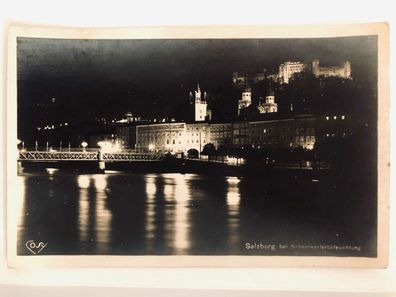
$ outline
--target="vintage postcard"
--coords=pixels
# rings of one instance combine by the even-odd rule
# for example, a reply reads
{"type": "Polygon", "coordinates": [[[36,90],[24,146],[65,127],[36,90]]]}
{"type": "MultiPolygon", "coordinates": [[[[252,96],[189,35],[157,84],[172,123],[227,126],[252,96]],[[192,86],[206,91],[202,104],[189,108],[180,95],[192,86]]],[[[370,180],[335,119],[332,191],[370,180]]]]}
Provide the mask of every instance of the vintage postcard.
{"type": "Polygon", "coordinates": [[[10,266],[71,267],[262,267],[267,266],[386,267],[388,259],[389,155],[389,45],[387,24],[370,24],[295,26],[156,27],[121,29],[58,28],[25,26],[11,26],[8,33],[7,84],[7,233],[8,261],[10,266]]]}

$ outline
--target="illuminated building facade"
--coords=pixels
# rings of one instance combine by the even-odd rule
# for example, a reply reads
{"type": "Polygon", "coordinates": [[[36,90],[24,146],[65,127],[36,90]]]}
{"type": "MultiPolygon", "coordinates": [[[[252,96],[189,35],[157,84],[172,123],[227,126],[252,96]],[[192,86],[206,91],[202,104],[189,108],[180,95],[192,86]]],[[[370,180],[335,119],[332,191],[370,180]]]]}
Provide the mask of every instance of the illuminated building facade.
{"type": "Polygon", "coordinates": [[[191,149],[195,149],[199,152],[201,152],[203,148],[206,144],[211,142],[209,124],[207,123],[192,123],[190,124],[186,124],[186,129],[185,136],[186,140],[185,144],[185,150],[186,152],[191,149]]]}
{"type": "Polygon", "coordinates": [[[191,92],[190,93],[190,99],[193,106],[194,112],[193,110],[194,116],[194,121],[199,122],[205,121],[207,116],[207,104],[206,99],[207,95],[204,91],[202,95],[202,93],[199,85],[198,83],[197,88],[194,92],[194,98],[191,92]]]}
{"type": "Polygon", "coordinates": [[[185,151],[186,137],[185,133],[186,129],[186,123],[176,123],[172,122],[170,123],[148,124],[136,126],[136,148],[139,149],[152,151],[165,152],[172,152],[185,151]]]}
{"type": "Polygon", "coordinates": [[[265,147],[276,148],[292,148],[301,147],[305,149],[313,149],[317,138],[316,119],[315,115],[300,115],[288,118],[263,120],[249,122],[245,121],[230,123],[166,123],[136,126],[137,142],[137,148],[147,151],[170,152],[186,152],[191,149],[196,149],[199,153],[207,143],[212,143],[217,150],[220,146],[230,147],[246,147],[261,148],[265,147]]]}
{"type": "Polygon", "coordinates": [[[242,97],[239,101],[238,99],[238,115],[240,115],[241,110],[250,106],[252,102],[251,94],[251,90],[248,86],[243,93],[242,91],[242,97]]]}
{"type": "Polygon", "coordinates": [[[351,63],[348,61],[343,62],[340,66],[330,66],[324,67],[320,66],[319,60],[316,59],[311,62],[307,62],[289,61],[280,64],[277,73],[269,73],[265,72],[248,75],[238,74],[237,72],[233,73],[233,84],[240,87],[253,84],[266,79],[277,81],[288,84],[291,78],[296,74],[300,73],[304,71],[308,71],[312,73],[315,77],[332,77],[351,78],[351,63]]]}
{"type": "Polygon", "coordinates": [[[306,68],[306,64],[299,62],[292,62],[288,61],[288,62],[281,63],[279,67],[278,78],[281,83],[289,83],[289,81],[292,77],[294,74],[302,72],[306,68]]]}
{"type": "Polygon", "coordinates": [[[260,114],[267,113],[273,113],[278,111],[278,106],[276,102],[275,104],[275,97],[274,92],[272,88],[270,88],[264,102],[259,102],[259,104],[257,107],[259,111],[260,114]]]}
{"type": "Polygon", "coordinates": [[[351,63],[348,61],[346,61],[339,66],[335,66],[323,67],[320,66],[319,60],[314,60],[312,63],[312,73],[317,77],[336,77],[347,78],[347,79],[351,78],[351,63]]]}

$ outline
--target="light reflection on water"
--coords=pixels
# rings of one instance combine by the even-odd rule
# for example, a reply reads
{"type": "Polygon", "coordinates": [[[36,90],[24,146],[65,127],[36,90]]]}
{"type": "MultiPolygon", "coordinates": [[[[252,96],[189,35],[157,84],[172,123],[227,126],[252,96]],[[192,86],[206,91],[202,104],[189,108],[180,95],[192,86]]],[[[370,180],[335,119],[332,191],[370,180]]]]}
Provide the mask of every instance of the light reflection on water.
{"type": "MultiPolygon", "coordinates": [[[[208,197],[207,178],[193,174],[151,174],[139,175],[119,173],[103,174],[87,174],[75,175],[49,170],[47,175],[36,174],[35,176],[44,186],[45,191],[54,195],[54,200],[59,202],[49,206],[44,210],[62,214],[62,207],[68,205],[68,211],[76,213],[76,226],[70,225],[71,229],[76,229],[76,249],[95,254],[111,254],[114,235],[118,233],[119,229],[114,229],[114,220],[121,215],[118,208],[110,207],[113,200],[121,201],[121,208],[132,211],[130,221],[121,226],[127,235],[131,227],[130,239],[125,242],[143,241],[135,245],[143,247],[142,254],[154,254],[158,253],[173,254],[194,254],[194,242],[200,243],[208,241],[208,245],[215,245],[205,235],[217,228],[224,228],[224,224],[208,226],[203,230],[195,230],[201,226],[206,226],[207,217],[215,221],[223,217],[223,212],[218,216],[213,210],[214,197],[208,197]],[[72,201],[62,202],[64,190],[74,190],[76,195],[70,198],[76,201],[75,208],[71,208],[72,201]],[[120,200],[114,193],[122,193],[124,200],[120,200]],[[138,231],[144,236],[136,236],[138,231]],[[194,210],[194,218],[190,215],[194,210]],[[160,245],[162,250],[156,251],[160,245]],[[145,196],[136,198],[139,194],[145,196]]],[[[229,244],[238,244],[239,212],[240,195],[239,190],[239,179],[231,177],[220,178],[226,186],[223,209],[227,211],[226,224],[228,229],[219,231],[229,234],[229,244]]],[[[20,211],[22,219],[25,211],[22,204],[28,199],[35,201],[33,207],[40,207],[41,200],[34,193],[34,188],[25,189],[25,183],[30,177],[26,175],[18,178],[19,184],[19,195],[21,203],[20,211]]],[[[29,226],[19,221],[22,237],[29,237],[32,232],[30,228],[35,229],[39,226],[29,226]]],[[[216,187],[216,181],[208,180],[212,187],[216,187]]],[[[133,254],[133,246],[129,245],[125,249],[130,248],[133,254]]],[[[117,228],[121,228],[117,220],[117,228]]]]}
{"type": "Polygon", "coordinates": [[[89,241],[88,235],[89,215],[89,204],[88,189],[90,185],[90,178],[86,175],[79,175],[77,178],[79,189],[79,197],[78,202],[79,200],[78,215],[78,221],[79,241],[82,243],[89,241]]]}
{"type": "Polygon", "coordinates": [[[96,240],[98,249],[97,254],[108,254],[108,244],[110,237],[110,224],[112,216],[111,212],[107,209],[106,205],[106,201],[107,195],[106,196],[107,179],[107,175],[93,175],[94,186],[96,190],[96,202],[95,215],[97,219],[95,229],[96,240]]]}
{"type": "Polygon", "coordinates": [[[146,206],[146,225],[145,229],[146,233],[147,249],[150,251],[154,249],[155,225],[155,217],[154,213],[155,205],[155,200],[154,202],[156,191],[156,175],[146,175],[144,180],[147,199],[146,206]]]}
{"type": "MultiPolygon", "coordinates": [[[[297,180],[292,176],[281,179],[247,175],[242,178],[194,174],[141,174],[117,172],[102,174],[77,174],[53,170],[29,173],[18,176],[14,200],[19,210],[18,227],[18,255],[32,255],[24,244],[29,240],[48,244],[41,254],[50,255],[245,255],[275,254],[267,250],[246,250],[246,243],[306,242],[311,245],[324,243],[334,244],[334,234],[340,234],[345,228],[344,216],[338,218],[340,206],[350,194],[345,188],[333,192],[332,179],[312,185],[312,177],[297,180]]],[[[369,248],[365,255],[374,255],[376,240],[358,238],[355,242],[369,244],[369,248]]],[[[355,227],[344,231],[357,236],[355,227]]],[[[290,251],[278,251],[280,255],[290,255],[290,251]]],[[[347,237],[340,243],[351,244],[347,237]]],[[[356,226],[356,217],[350,225],[356,226]]],[[[335,251],[327,255],[336,255],[335,251]]]]}
{"type": "Polygon", "coordinates": [[[108,251],[108,245],[110,237],[110,224],[112,215],[106,206],[106,202],[107,196],[106,192],[107,182],[107,175],[96,174],[94,175],[79,175],[77,178],[79,190],[79,203],[78,212],[79,224],[78,222],[79,239],[82,244],[95,241],[96,245],[96,249],[95,253],[100,254],[106,254],[108,251]]]}
{"type": "Polygon", "coordinates": [[[239,225],[240,197],[239,184],[241,180],[236,177],[228,177],[226,178],[228,185],[227,197],[228,213],[229,243],[230,247],[234,246],[238,243],[239,237],[238,238],[239,230],[239,225]]]}
{"type": "Polygon", "coordinates": [[[17,220],[18,226],[18,233],[22,226],[26,224],[25,223],[24,220],[26,215],[25,206],[26,189],[25,188],[25,180],[23,177],[19,176],[17,178],[17,183],[16,187],[17,195],[15,198],[17,203],[16,204],[18,211],[19,215],[17,220]]]}
{"type": "Polygon", "coordinates": [[[190,176],[184,176],[179,174],[175,174],[168,178],[172,180],[174,197],[176,205],[175,211],[175,215],[174,226],[175,232],[174,245],[177,250],[176,253],[181,254],[185,253],[189,246],[188,230],[189,226],[188,214],[189,212],[188,204],[190,197],[190,195],[187,183],[190,176]]]}

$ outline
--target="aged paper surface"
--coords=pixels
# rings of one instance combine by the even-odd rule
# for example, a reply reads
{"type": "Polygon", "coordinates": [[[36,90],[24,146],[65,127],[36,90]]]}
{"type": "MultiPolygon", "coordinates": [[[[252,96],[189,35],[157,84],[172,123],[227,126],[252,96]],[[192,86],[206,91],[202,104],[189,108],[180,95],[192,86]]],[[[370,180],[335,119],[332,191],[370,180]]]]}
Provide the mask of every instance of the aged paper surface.
{"type": "MultiPolygon", "coordinates": [[[[65,267],[69,266],[98,267],[108,266],[159,267],[221,267],[302,266],[315,267],[319,266],[330,267],[386,267],[388,255],[389,159],[389,67],[389,52],[388,29],[387,24],[361,24],[357,25],[297,26],[289,27],[285,26],[199,27],[180,27],[109,29],[90,29],[31,27],[11,27],[9,32],[8,47],[7,134],[7,253],[10,267],[31,266],[50,266],[65,267]],[[19,180],[19,161],[30,152],[42,152],[45,158],[50,158],[63,151],[70,157],[75,146],[59,141],[59,149],[53,148],[49,141],[40,145],[37,140],[28,149],[27,140],[22,139],[16,144],[19,134],[18,127],[22,127],[25,120],[18,111],[18,96],[23,96],[24,81],[19,85],[19,75],[24,71],[18,56],[18,44],[33,39],[40,41],[48,41],[49,47],[54,46],[60,40],[76,44],[77,52],[89,59],[89,54],[83,44],[98,40],[106,41],[129,40],[175,40],[210,41],[233,40],[237,42],[243,40],[294,40],[303,41],[310,39],[352,38],[371,36],[377,37],[377,92],[376,96],[377,106],[377,180],[376,215],[368,219],[376,220],[376,231],[373,237],[376,244],[375,249],[366,255],[352,254],[360,251],[361,247],[352,240],[356,236],[352,231],[360,226],[356,226],[347,232],[351,233],[351,243],[305,243],[298,238],[288,241],[287,235],[293,236],[293,228],[286,232],[282,242],[270,240],[266,238],[240,241],[245,252],[235,252],[232,248],[233,238],[244,234],[238,222],[238,231],[234,230],[233,212],[237,211],[239,217],[241,200],[236,201],[234,193],[239,190],[240,179],[226,174],[227,190],[228,224],[226,228],[229,233],[223,250],[197,244],[208,237],[219,237],[218,241],[209,241],[221,245],[222,232],[216,235],[211,234],[211,226],[205,226],[206,236],[194,240],[190,238],[191,230],[201,223],[205,216],[185,227],[186,221],[191,220],[186,214],[187,208],[191,217],[196,210],[193,201],[185,208],[174,207],[169,213],[166,207],[160,204],[144,204],[147,216],[154,210],[154,220],[144,219],[146,223],[141,235],[146,238],[144,247],[130,252],[114,244],[114,233],[120,228],[134,229],[114,220],[114,216],[104,223],[100,220],[112,212],[118,212],[118,217],[127,218],[128,214],[108,206],[109,200],[119,199],[108,192],[114,192],[117,186],[109,190],[108,180],[104,187],[102,178],[96,175],[87,178],[85,174],[78,174],[77,179],[80,193],[77,203],[78,218],[71,214],[64,223],[62,228],[53,230],[46,227],[42,229],[58,238],[56,244],[50,240],[41,240],[43,234],[38,234],[37,238],[31,237],[33,233],[22,230],[22,225],[26,230],[26,223],[20,222],[28,218],[29,224],[46,225],[45,221],[58,222],[50,218],[56,210],[46,206],[54,206],[53,202],[38,204],[28,201],[29,197],[44,199],[47,194],[53,197],[51,192],[40,192],[42,181],[33,179],[32,193],[39,193],[29,196],[25,194],[28,182],[19,180]],[[158,230],[165,226],[167,218],[174,216],[174,224],[170,233],[172,238],[169,250],[157,248],[166,244],[168,234],[164,236],[164,242],[157,242],[158,230]],[[106,197],[104,206],[100,204],[102,200],[96,196],[94,203],[89,195],[93,191],[99,192],[105,189],[106,197]],[[78,239],[69,234],[68,224],[77,219],[78,239]],[[30,209],[37,212],[37,208],[43,209],[37,217],[31,218],[34,214],[22,210],[28,203],[33,203],[30,209]],[[82,213],[85,206],[88,214],[93,211],[97,214],[87,219],[88,223],[79,221],[86,219],[82,213]],[[72,240],[76,240],[77,249],[72,252],[67,248],[72,240]],[[158,207],[164,207],[164,216],[158,219],[158,207]],[[335,250],[347,250],[352,253],[331,254],[335,250]],[[150,228],[155,228],[154,237],[147,237],[148,233],[152,232],[150,228]],[[102,232],[107,225],[111,225],[112,229],[102,232]],[[107,245],[108,237],[112,237],[113,242],[107,245]],[[93,250],[90,241],[97,242],[93,250]],[[90,228],[94,228],[93,235],[90,235],[90,228]],[[91,190],[93,182],[96,190],[91,190]],[[48,253],[55,245],[57,248],[48,253]],[[24,232],[29,235],[22,236],[24,232]]],[[[172,175],[163,177],[175,181],[174,193],[168,196],[184,199],[186,190],[177,183],[185,180],[187,176],[181,177],[176,172],[176,177],[172,175]]],[[[85,158],[91,146],[86,142],[82,142],[77,152],[85,158]]],[[[159,185],[155,184],[155,191],[147,186],[152,177],[145,175],[147,198],[158,190],[159,185]]],[[[210,128],[219,125],[233,125],[242,121],[223,121],[209,122],[210,128]]],[[[336,73],[338,68],[322,67],[317,64],[317,71],[324,73],[336,73]]],[[[268,101],[260,106],[264,109],[268,107],[271,112],[277,112],[270,100],[270,93],[268,101]]],[[[147,126],[156,127],[163,125],[156,121],[149,124],[137,125],[136,131],[147,126]]],[[[246,120],[252,128],[269,120],[246,120]]],[[[27,53],[25,65],[40,64],[27,53]]],[[[35,129],[51,130],[56,128],[47,121],[43,127],[31,127],[35,129]]],[[[333,120],[340,119],[344,120],[345,115],[324,115],[324,122],[331,116],[333,120]]],[[[149,59],[155,59],[156,52],[167,51],[167,47],[155,49],[149,59]]],[[[37,83],[41,78],[39,73],[30,72],[38,77],[30,78],[30,83],[37,83]]],[[[67,65],[63,64],[61,70],[44,67],[45,71],[67,71],[67,65]]],[[[149,88],[156,88],[155,82],[142,82],[149,88]]],[[[115,43],[110,47],[115,53],[120,50],[119,45],[115,43]]],[[[236,46],[237,55],[243,55],[245,49],[236,46]]],[[[148,151],[159,150],[152,144],[147,144],[148,151]]],[[[344,211],[343,204],[334,206],[340,213],[344,211]]],[[[35,54],[43,49],[38,46],[29,53],[35,54]]],[[[259,188],[253,194],[261,195],[265,189],[259,188]]],[[[56,104],[59,99],[55,97],[50,98],[50,103],[56,104]]],[[[130,215],[139,214],[132,205],[130,215]]],[[[147,70],[140,65],[142,72],[158,71],[156,69],[147,70]]],[[[189,125],[199,125],[185,121],[183,130],[189,125]]],[[[53,169],[44,167],[49,175],[53,174],[53,169]]],[[[129,239],[132,246],[137,241],[135,237],[129,239]]],[[[169,129],[178,129],[174,125],[170,120],[169,129]]],[[[302,59],[291,54],[289,60],[302,59]]],[[[118,241],[122,246],[127,239],[123,238],[118,241]]],[[[144,152],[144,146],[138,153],[145,157],[144,152]]],[[[67,189],[62,189],[62,195],[67,196],[67,189]]],[[[248,213],[248,217],[245,222],[249,221],[253,214],[248,213]]],[[[364,234],[366,230],[360,230],[355,234],[364,234]]],[[[41,104],[47,104],[37,100],[37,107],[41,104]]],[[[92,150],[94,159],[98,151],[92,150]]],[[[29,164],[30,160],[24,160],[22,164],[29,164]]],[[[283,76],[283,86],[288,83],[283,76]]],[[[166,197],[167,187],[165,182],[164,191],[166,197]]],[[[307,226],[300,228],[309,229],[314,226],[307,226]]],[[[63,206],[55,203],[62,211],[63,206]]],[[[50,176],[48,180],[53,181],[54,176],[50,176]]],[[[315,178],[312,183],[321,182],[315,178]]],[[[253,228],[254,222],[246,228],[253,228]]],[[[176,59],[179,57],[172,56],[168,59],[176,59]]],[[[87,96],[97,96],[95,92],[87,96]]],[[[355,66],[352,62],[352,75],[355,66]]],[[[282,65],[288,65],[286,59],[282,65]]],[[[200,86],[196,91],[200,95],[200,86]]],[[[68,121],[62,124],[72,125],[68,121]]],[[[267,128],[264,128],[263,133],[267,133],[267,128]]],[[[58,181],[66,180],[63,176],[58,181]]],[[[65,206],[70,200],[63,202],[65,206]]],[[[51,89],[49,82],[46,87],[51,89]]],[[[62,89],[67,93],[67,87],[62,89]]],[[[189,195],[194,199],[194,193],[189,195]]],[[[214,200],[218,194],[213,194],[214,200]]],[[[206,78],[196,77],[197,80],[206,78]]],[[[72,59],[75,63],[79,59],[72,59]]],[[[36,109],[31,108],[33,114],[36,109]]],[[[99,155],[99,169],[101,160],[99,155]]],[[[215,224],[219,222],[213,218],[215,224]]],[[[277,233],[276,229],[270,231],[277,233]]],[[[94,66],[91,72],[95,72],[94,66]]],[[[25,100],[29,100],[28,94],[25,100]]],[[[62,186],[58,183],[56,187],[62,186]]],[[[123,208],[122,204],[118,207],[123,208]]]]}

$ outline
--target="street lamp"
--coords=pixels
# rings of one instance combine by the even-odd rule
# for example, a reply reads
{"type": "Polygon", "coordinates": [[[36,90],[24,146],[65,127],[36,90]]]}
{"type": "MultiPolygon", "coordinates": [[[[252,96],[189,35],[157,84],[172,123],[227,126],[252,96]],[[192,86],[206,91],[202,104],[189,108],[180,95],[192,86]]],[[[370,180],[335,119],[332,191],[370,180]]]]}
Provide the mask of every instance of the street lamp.
{"type": "Polygon", "coordinates": [[[24,141],[23,141],[19,139],[17,139],[17,145],[18,149],[21,144],[21,150],[24,150],[24,141]]]}
{"type": "Polygon", "coordinates": [[[85,150],[88,145],[89,144],[85,141],[84,140],[81,144],[82,148],[83,146],[83,151],[85,151],[85,150]]]}

